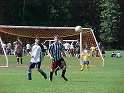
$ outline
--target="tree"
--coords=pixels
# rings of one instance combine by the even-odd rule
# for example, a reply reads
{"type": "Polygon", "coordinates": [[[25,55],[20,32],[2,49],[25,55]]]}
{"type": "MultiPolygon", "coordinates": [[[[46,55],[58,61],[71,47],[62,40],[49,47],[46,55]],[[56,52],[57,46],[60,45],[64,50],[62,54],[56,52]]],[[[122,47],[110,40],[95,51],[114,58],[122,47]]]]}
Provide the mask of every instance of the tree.
{"type": "Polygon", "coordinates": [[[117,32],[119,27],[120,17],[120,10],[119,12],[120,7],[117,1],[118,0],[101,0],[100,4],[99,6],[101,10],[100,19],[101,23],[100,24],[101,28],[100,26],[100,37],[102,41],[102,42],[107,43],[105,44],[111,43],[118,40],[118,32],[117,32]]]}

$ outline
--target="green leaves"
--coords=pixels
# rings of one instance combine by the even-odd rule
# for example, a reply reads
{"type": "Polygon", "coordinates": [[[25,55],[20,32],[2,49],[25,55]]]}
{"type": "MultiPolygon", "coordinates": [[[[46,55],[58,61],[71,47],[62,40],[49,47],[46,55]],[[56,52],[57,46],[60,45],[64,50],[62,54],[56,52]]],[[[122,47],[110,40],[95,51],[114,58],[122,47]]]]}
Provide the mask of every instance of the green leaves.
{"type": "Polygon", "coordinates": [[[120,12],[119,10],[120,8],[118,3],[117,0],[107,0],[109,1],[105,0],[101,0],[100,4],[99,6],[101,10],[100,19],[101,23],[100,21],[100,27],[101,25],[100,30],[100,37],[102,41],[106,43],[110,43],[114,41],[117,41],[118,33],[117,34],[118,26],[120,25],[118,25],[120,21],[120,12]]]}

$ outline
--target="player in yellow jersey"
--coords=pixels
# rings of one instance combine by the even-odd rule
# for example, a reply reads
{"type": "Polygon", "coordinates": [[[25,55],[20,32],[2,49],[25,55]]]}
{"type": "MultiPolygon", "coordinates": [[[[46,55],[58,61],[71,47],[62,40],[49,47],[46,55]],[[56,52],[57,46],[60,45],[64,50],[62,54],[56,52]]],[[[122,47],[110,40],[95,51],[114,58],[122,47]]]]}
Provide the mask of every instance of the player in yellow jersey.
{"type": "Polygon", "coordinates": [[[82,53],[82,55],[81,53],[82,58],[81,71],[85,70],[84,69],[85,66],[88,71],[89,69],[89,63],[90,53],[87,52],[89,51],[85,49],[82,53]]]}
{"type": "Polygon", "coordinates": [[[93,58],[95,54],[95,46],[94,48],[93,43],[91,47],[90,46],[90,50],[91,52],[93,58]]]}

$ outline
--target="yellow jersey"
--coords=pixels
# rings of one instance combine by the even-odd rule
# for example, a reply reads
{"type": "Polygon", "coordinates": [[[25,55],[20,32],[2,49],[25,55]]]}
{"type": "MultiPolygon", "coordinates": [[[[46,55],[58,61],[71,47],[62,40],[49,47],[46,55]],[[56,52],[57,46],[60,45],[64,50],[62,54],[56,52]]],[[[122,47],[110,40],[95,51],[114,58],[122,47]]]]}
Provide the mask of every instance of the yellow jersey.
{"type": "Polygon", "coordinates": [[[82,60],[84,61],[88,61],[90,56],[90,54],[88,53],[83,53],[82,51],[82,60]]]}
{"type": "Polygon", "coordinates": [[[95,51],[95,47],[90,47],[91,52],[92,51],[95,51]]]}

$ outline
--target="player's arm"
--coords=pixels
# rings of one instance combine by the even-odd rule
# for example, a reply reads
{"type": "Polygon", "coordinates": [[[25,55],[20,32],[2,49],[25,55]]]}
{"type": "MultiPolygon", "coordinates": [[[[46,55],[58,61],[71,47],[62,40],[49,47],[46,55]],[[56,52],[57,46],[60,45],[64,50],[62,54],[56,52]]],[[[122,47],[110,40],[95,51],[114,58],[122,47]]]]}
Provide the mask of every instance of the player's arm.
{"type": "Polygon", "coordinates": [[[52,57],[52,47],[51,45],[48,51],[48,55],[49,55],[51,60],[55,59],[52,57]]]}
{"type": "Polygon", "coordinates": [[[33,58],[34,58],[34,56],[31,51],[29,51],[29,55],[33,58]]]}
{"type": "Polygon", "coordinates": [[[66,57],[66,55],[63,49],[63,45],[61,43],[61,52],[63,57],[66,57]]]}
{"type": "Polygon", "coordinates": [[[63,57],[66,57],[66,55],[64,51],[62,50],[61,50],[63,57]]]}
{"type": "Polygon", "coordinates": [[[34,44],[32,44],[30,50],[29,48],[29,52],[28,52],[31,57],[34,58],[34,55],[32,53],[32,51],[31,51],[34,44]]]}

